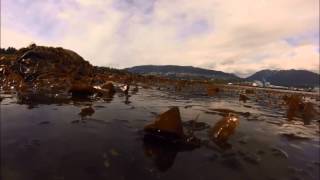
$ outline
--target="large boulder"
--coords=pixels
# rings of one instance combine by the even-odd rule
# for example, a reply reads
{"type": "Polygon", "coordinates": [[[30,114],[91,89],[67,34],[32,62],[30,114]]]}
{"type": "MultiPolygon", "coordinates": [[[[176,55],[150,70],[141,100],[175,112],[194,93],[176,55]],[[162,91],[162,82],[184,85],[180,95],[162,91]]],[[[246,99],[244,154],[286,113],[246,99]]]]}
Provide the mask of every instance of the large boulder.
{"type": "Polygon", "coordinates": [[[39,46],[35,46],[31,47],[22,49],[17,52],[18,56],[14,66],[16,71],[18,71],[25,79],[32,78],[36,78],[40,76],[43,78],[44,76],[48,77],[63,75],[68,75],[73,77],[71,78],[79,79],[83,76],[92,76],[93,70],[93,66],[76,53],[70,50],[59,48],[39,46]]]}
{"type": "Polygon", "coordinates": [[[76,84],[80,81],[84,81],[87,82],[87,86],[91,86],[91,82],[86,80],[93,76],[93,66],[76,53],[72,51],[58,47],[58,48],[32,45],[26,48],[22,48],[13,55],[14,60],[6,60],[6,56],[0,56],[5,58],[0,61],[1,73],[0,79],[2,83],[2,88],[7,89],[14,89],[19,90],[19,86],[23,85],[37,91],[48,91],[61,90],[66,91],[76,84]]]}

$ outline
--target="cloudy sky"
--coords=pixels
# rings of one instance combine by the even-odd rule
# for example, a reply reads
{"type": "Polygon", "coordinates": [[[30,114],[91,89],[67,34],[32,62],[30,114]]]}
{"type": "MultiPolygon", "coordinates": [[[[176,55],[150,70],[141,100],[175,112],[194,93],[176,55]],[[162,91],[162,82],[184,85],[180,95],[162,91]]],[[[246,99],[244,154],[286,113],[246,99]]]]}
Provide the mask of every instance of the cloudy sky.
{"type": "Polygon", "coordinates": [[[241,76],[246,76],[260,69],[307,69],[315,72],[319,72],[319,0],[164,0],[1,0],[1,47],[13,46],[19,48],[34,42],[39,45],[58,46],[74,50],[93,64],[121,68],[137,65],[152,64],[160,64],[189,65],[235,73],[241,76]]]}

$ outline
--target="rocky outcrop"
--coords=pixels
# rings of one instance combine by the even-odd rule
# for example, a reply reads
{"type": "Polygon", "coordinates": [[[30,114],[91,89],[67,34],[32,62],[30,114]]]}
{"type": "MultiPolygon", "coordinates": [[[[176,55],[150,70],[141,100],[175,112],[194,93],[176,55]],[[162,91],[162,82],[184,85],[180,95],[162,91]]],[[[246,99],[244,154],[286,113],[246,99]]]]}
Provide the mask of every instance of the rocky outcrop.
{"type": "Polygon", "coordinates": [[[1,54],[0,67],[0,74],[1,88],[4,90],[14,89],[22,91],[28,90],[37,91],[67,91],[71,89],[80,89],[75,87],[86,87],[91,86],[91,83],[93,75],[93,66],[76,53],[70,50],[59,48],[30,45],[29,47],[18,50],[15,54],[8,56],[1,54]]]}

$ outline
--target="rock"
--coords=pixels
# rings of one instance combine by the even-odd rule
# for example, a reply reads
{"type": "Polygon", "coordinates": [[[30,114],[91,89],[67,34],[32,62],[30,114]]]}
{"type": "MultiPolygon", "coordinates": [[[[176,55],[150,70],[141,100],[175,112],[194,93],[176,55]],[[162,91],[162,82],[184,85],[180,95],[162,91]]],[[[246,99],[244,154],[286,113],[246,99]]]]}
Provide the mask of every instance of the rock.
{"type": "Polygon", "coordinates": [[[177,92],[181,92],[184,87],[184,85],[180,83],[177,83],[174,87],[175,91],[177,92]]]}
{"type": "Polygon", "coordinates": [[[309,137],[296,134],[292,133],[281,133],[281,136],[285,137],[289,140],[310,140],[310,138],[309,137]]]}
{"type": "Polygon", "coordinates": [[[114,85],[110,82],[105,84],[104,84],[101,86],[94,86],[94,90],[97,95],[98,96],[102,96],[103,98],[107,98],[107,100],[108,100],[112,99],[114,95],[116,92],[114,85]]]}
{"type": "MultiPolygon", "coordinates": [[[[40,91],[53,92],[62,90],[65,91],[70,88],[70,84],[66,82],[81,81],[87,81],[88,78],[93,76],[93,66],[91,65],[76,53],[70,50],[59,48],[40,46],[35,46],[37,45],[21,49],[14,54],[13,54],[11,59],[9,58],[0,62],[1,72],[5,74],[4,78],[0,77],[1,84],[0,86],[6,89],[11,88],[18,91],[25,90],[25,88],[31,89],[36,92],[40,91]],[[24,85],[28,83],[28,87],[24,85]]],[[[78,88],[72,87],[72,89],[80,89],[78,88]]]]}
{"type": "Polygon", "coordinates": [[[94,94],[95,90],[94,87],[85,82],[75,82],[75,84],[74,82],[69,90],[72,94],[72,96],[86,96],[94,94]]]}
{"type": "Polygon", "coordinates": [[[205,111],[205,113],[212,114],[219,114],[223,116],[225,116],[231,113],[232,114],[240,115],[246,117],[252,116],[251,115],[251,113],[249,112],[241,112],[229,109],[221,108],[216,108],[212,109],[208,109],[213,111],[205,111]]]}
{"type": "Polygon", "coordinates": [[[212,86],[208,86],[207,89],[207,95],[209,96],[213,96],[220,92],[220,89],[217,87],[210,85],[212,86]]]}
{"type": "Polygon", "coordinates": [[[192,105],[188,105],[184,106],[185,109],[192,108],[194,106],[192,105]]]}
{"type": "Polygon", "coordinates": [[[287,112],[287,116],[288,120],[293,120],[294,117],[302,117],[304,124],[308,125],[314,117],[316,113],[313,103],[304,101],[303,97],[300,95],[294,95],[296,94],[289,96],[284,96],[283,98],[288,107],[287,112]]]}
{"type": "Polygon", "coordinates": [[[154,122],[145,126],[144,129],[146,131],[156,131],[160,133],[164,132],[165,133],[170,133],[175,135],[178,137],[183,137],[184,135],[181,118],[180,115],[179,109],[178,107],[174,107],[169,110],[161,114],[156,118],[154,122]]]}
{"type": "Polygon", "coordinates": [[[145,84],[143,84],[142,87],[144,89],[150,89],[150,86],[145,84]]]}
{"type": "Polygon", "coordinates": [[[137,93],[139,91],[139,87],[136,85],[132,90],[133,93],[137,93]]]}
{"type": "Polygon", "coordinates": [[[107,83],[102,85],[101,88],[107,90],[109,90],[107,91],[111,94],[114,94],[116,92],[115,89],[114,85],[110,82],[107,83]]]}
{"type": "Polygon", "coordinates": [[[257,150],[257,154],[260,155],[264,155],[265,153],[265,151],[264,151],[260,149],[261,150],[257,150]]]}
{"type": "Polygon", "coordinates": [[[283,122],[273,121],[274,120],[269,120],[265,122],[267,122],[267,123],[276,125],[281,126],[283,125],[283,122]]]}
{"type": "Polygon", "coordinates": [[[310,124],[311,121],[314,117],[316,113],[316,111],[313,104],[310,102],[306,102],[305,104],[304,102],[302,113],[303,111],[302,116],[303,119],[305,125],[310,124]]]}
{"type": "Polygon", "coordinates": [[[91,106],[89,107],[87,107],[80,110],[82,111],[78,114],[82,117],[84,117],[93,115],[95,111],[94,110],[91,106]]]}
{"type": "Polygon", "coordinates": [[[247,108],[252,108],[252,106],[248,105],[242,105],[247,108]]]}
{"type": "Polygon", "coordinates": [[[278,156],[283,158],[288,159],[289,156],[288,155],[284,150],[277,148],[273,147],[272,149],[271,147],[271,150],[273,154],[273,155],[278,156]]]}
{"type": "Polygon", "coordinates": [[[234,134],[235,130],[235,129],[239,124],[239,119],[235,116],[231,114],[228,115],[221,120],[215,124],[215,126],[210,129],[209,132],[209,137],[212,141],[221,142],[226,142],[231,135],[234,134]]]}
{"type": "Polygon", "coordinates": [[[119,156],[120,154],[117,150],[112,148],[110,151],[109,151],[112,156],[119,156]]]}
{"type": "Polygon", "coordinates": [[[288,106],[287,112],[287,116],[288,120],[293,120],[293,118],[297,116],[297,113],[303,109],[303,101],[301,96],[299,95],[295,95],[295,94],[288,97],[289,96],[284,96],[284,98],[283,98],[285,102],[288,106]]]}
{"type": "Polygon", "coordinates": [[[40,125],[45,125],[50,124],[50,121],[43,121],[38,124],[40,125]]]}
{"type": "Polygon", "coordinates": [[[252,114],[249,112],[245,112],[240,114],[244,116],[244,117],[248,117],[252,114]]]}
{"type": "Polygon", "coordinates": [[[246,89],[245,92],[247,94],[254,94],[255,93],[253,89],[246,89]]]}
{"type": "Polygon", "coordinates": [[[238,141],[240,144],[244,144],[243,145],[248,143],[248,139],[247,138],[243,138],[238,141]]]}
{"type": "Polygon", "coordinates": [[[245,154],[243,158],[246,162],[256,165],[260,163],[261,159],[260,157],[254,154],[245,154]]]}
{"type": "Polygon", "coordinates": [[[35,73],[39,75],[49,72],[62,73],[66,73],[71,74],[74,76],[87,76],[92,74],[93,68],[90,64],[77,54],[74,52],[66,49],[60,48],[47,47],[39,46],[34,46],[36,47],[26,48],[18,51],[18,55],[19,53],[23,54],[18,58],[18,66],[20,66],[20,71],[24,71],[21,73],[25,73],[24,69],[27,69],[27,73],[35,73]]]}
{"type": "Polygon", "coordinates": [[[221,162],[221,164],[228,168],[232,169],[233,170],[239,170],[243,169],[243,167],[241,163],[238,158],[233,156],[234,157],[223,158],[221,162]]]}
{"type": "Polygon", "coordinates": [[[247,95],[241,94],[239,96],[239,101],[243,101],[244,103],[248,100],[250,99],[246,96],[247,95]]]}
{"type": "Polygon", "coordinates": [[[77,124],[81,122],[80,120],[74,120],[70,122],[73,124],[77,124]]]}

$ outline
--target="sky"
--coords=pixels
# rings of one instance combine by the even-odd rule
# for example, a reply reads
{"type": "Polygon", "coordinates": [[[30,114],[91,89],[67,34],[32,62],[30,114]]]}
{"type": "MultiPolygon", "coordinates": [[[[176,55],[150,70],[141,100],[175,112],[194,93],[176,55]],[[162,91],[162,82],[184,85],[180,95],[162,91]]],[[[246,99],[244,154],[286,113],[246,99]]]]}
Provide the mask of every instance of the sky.
{"type": "Polygon", "coordinates": [[[73,50],[94,65],[122,68],[138,65],[180,65],[193,66],[234,73],[243,78],[262,69],[304,69],[319,73],[319,0],[179,0],[1,0],[1,48],[12,46],[18,48],[28,46],[31,42],[41,45],[59,47],[73,50]]]}

